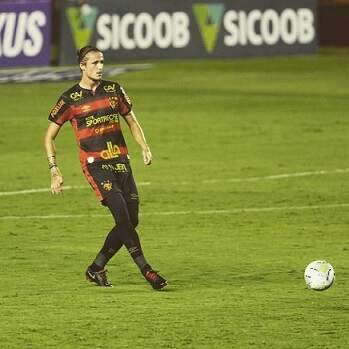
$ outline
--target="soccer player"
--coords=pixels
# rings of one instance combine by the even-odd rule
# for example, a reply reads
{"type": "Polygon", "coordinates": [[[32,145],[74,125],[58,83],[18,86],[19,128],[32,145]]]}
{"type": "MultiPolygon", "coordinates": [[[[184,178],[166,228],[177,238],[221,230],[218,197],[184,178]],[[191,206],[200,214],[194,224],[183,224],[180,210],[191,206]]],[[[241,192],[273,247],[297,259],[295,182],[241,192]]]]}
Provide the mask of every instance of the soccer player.
{"type": "Polygon", "coordinates": [[[140,145],[145,165],[150,165],[152,161],[152,155],[141,127],[137,120],[133,111],[131,102],[124,90],[117,82],[102,80],[104,62],[103,53],[95,47],[85,46],[78,51],[78,62],[81,72],[81,80],[62,94],[49,114],[49,124],[45,137],[45,146],[51,178],[51,190],[54,195],[62,192],[63,178],[56,161],[56,154],[54,141],[64,123],[70,120],[80,151],[80,163],[84,174],[101,203],[108,207],[115,220],[115,225],[106,237],[104,244],[94,260],[88,267],[85,274],[88,280],[104,287],[112,286],[107,277],[105,266],[124,244],[130,255],[142,274],[154,289],[161,289],[167,285],[167,281],[151,268],[144,256],[137,231],[139,202],[137,188],[132,174],[127,147],[121,130],[120,116],[124,118],[136,142],[140,145]]]}

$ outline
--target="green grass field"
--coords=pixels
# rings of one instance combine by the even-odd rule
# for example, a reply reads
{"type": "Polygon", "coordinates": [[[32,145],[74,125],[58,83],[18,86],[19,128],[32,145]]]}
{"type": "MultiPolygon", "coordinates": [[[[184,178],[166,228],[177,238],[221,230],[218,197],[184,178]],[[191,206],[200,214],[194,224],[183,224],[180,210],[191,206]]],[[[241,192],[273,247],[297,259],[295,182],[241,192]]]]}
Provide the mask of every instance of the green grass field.
{"type": "Polygon", "coordinates": [[[349,307],[348,299],[349,153],[349,54],[345,52],[326,52],[315,56],[261,59],[156,62],[153,69],[115,77],[127,90],[154,154],[152,167],[144,167],[138,148],[128,135],[134,171],[141,197],[141,221],[139,230],[147,258],[170,281],[167,290],[155,293],[144,281],[124,249],[109,263],[108,271],[115,288],[104,290],[84,281],[84,271],[100,247],[114,222],[88,187],[79,167],[77,147],[69,124],[65,125],[57,139],[58,161],[67,186],[84,186],[79,189],[66,190],[62,197],[53,197],[47,192],[11,195],[5,193],[29,189],[49,188],[49,176],[43,144],[48,112],[59,96],[73,82],[11,85],[0,85],[1,106],[0,231],[1,264],[0,301],[0,347],[7,349],[40,348],[208,348],[343,349],[349,347],[348,333],[349,307]],[[307,290],[303,280],[303,268],[314,259],[327,259],[335,266],[337,279],[335,285],[324,293],[307,290]]]}

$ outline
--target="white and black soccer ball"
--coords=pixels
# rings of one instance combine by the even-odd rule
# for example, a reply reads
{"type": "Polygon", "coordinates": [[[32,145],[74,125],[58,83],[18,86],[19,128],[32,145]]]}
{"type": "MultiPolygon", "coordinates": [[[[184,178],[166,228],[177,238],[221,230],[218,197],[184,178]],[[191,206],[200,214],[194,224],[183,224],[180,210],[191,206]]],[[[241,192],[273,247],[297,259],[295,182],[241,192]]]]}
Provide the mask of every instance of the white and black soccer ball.
{"type": "Polygon", "coordinates": [[[317,260],[310,263],[306,268],[304,273],[304,277],[307,287],[313,290],[322,291],[327,289],[334,283],[335,279],[335,273],[334,269],[331,264],[324,260],[317,260]]]}

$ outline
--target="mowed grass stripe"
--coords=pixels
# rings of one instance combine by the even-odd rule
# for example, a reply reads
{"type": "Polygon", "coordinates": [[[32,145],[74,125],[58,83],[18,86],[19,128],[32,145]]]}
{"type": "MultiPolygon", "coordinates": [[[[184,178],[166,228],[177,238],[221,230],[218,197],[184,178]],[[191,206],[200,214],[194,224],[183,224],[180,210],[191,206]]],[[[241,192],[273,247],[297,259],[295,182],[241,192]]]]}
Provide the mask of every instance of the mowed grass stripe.
{"type": "MultiPolygon", "coordinates": [[[[185,211],[174,211],[152,212],[140,213],[141,216],[164,216],[189,215],[193,214],[200,215],[232,214],[242,213],[257,212],[262,212],[281,211],[279,210],[287,211],[300,210],[323,209],[344,208],[349,207],[349,203],[339,203],[335,204],[318,205],[302,206],[294,206],[272,207],[241,208],[232,209],[216,210],[202,210],[193,211],[189,210],[185,211]]],[[[110,214],[58,214],[54,215],[39,215],[17,216],[6,216],[0,217],[0,220],[33,219],[56,219],[63,218],[61,219],[70,218],[89,218],[110,217],[110,214]]]]}
{"type": "MultiPolygon", "coordinates": [[[[282,174],[263,176],[255,177],[237,178],[215,179],[209,179],[200,181],[195,183],[206,184],[214,184],[222,182],[248,182],[252,181],[273,180],[286,179],[296,177],[314,176],[318,175],[337,174],[349,173],[348,167],[343,169],[327,170],[323,170],[300,172],[282,174]]],[[[28,194],[37,193],[48,192],[52,190],[49,188],[32,188],[34,189],[29,189],[14,191],[0,192],[0,196],[7,196],[28,194]]],[[[91,188],[87,185],[80,185],[76,186],[64,186],[63,189],[66,190],[71,190],[84,189],[91,188]]],[[[181,182],[177,182],[167,183],[170,185],[193,185],[195,182],[187,181],[183,181],[181,182]]],[[[136,185],[141,186],[145,186],[154,185],[154,183],[150,182],[140,182],[136,185]]]]}

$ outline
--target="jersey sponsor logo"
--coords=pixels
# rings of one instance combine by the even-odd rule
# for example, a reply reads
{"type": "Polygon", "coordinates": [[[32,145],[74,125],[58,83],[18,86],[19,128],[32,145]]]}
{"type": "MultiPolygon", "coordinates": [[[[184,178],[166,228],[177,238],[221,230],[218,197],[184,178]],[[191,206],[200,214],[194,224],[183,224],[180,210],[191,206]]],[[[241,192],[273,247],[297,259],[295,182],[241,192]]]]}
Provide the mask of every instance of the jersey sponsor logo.
{"type": "Polygon", "coordinates": [[[112,182],[108,180],[107,180],[103,182],[101,182],[101,184],[106,191],[111,191],[113,186],[112,182]]]}
{"type": "Polygon", "coordinates": [[[85,119],[86,121],[86,127],[90,127],[104,123],[110,123],[108,124],[118,123],[119,121],[118,114],[107,114],[109,115],[105,115],[97,117],[96,117],[93,115],[89,116],[85,119]]]}
{"type": "Polygon", "coordinates": [[[55,118],[55,117],[57,114],[65,104],[64,100],[62,99],[61,99],[52,110],[51,113],[51,117],[55,118]]]}
{"type": "Polygon", "coordinates": [[[118,105],[118,98],[116,97],[109,97],[109,101],[110,105],[112,108],[113,109],[115,109],[118,105]]]}
{"type": "Polygon", "coordinates": [[[97,127],[94,131],[97,135],[101,135],[112,130],[114,130],[114,129],[116,125],[117,124],[110,124],[112,125],[108,125],[97,127]]]}
{"type": "Polygon", "coordinates": [[[107,143],[107,149],[104,150],[100,152],[100,156],[104,159],[109,159],[118,158],[121,153],[120,150],[120,148],[116,145],[109,141],[107,143]]]}
{"type": "Polygon", "coordinates": [[[77,101],[81,99],[82,97],[82,90],[79,92],[74,92],[70,94],[70,98],[75,101],[77,101]]]}
{"type": "Polygon", "coordinates": [[[116,91],[116,85],[114,84],[110,85],[103,86],[104,91],[107,93],[111,93],[116,91]]]}
{"type": "Polygon", "coordinates": [[[126,165],[123,163],[119,163],[117,164],[102,164],[101,168],[104,170],[119,173],[127,173],[128,171],[126,165]]]}
{"type": "Polygon", "coordinates": [[[121,87],[120,88],[128,104],[131,105],[131,101],[129,97],[126,93],[124,89],[121,87]]]}

